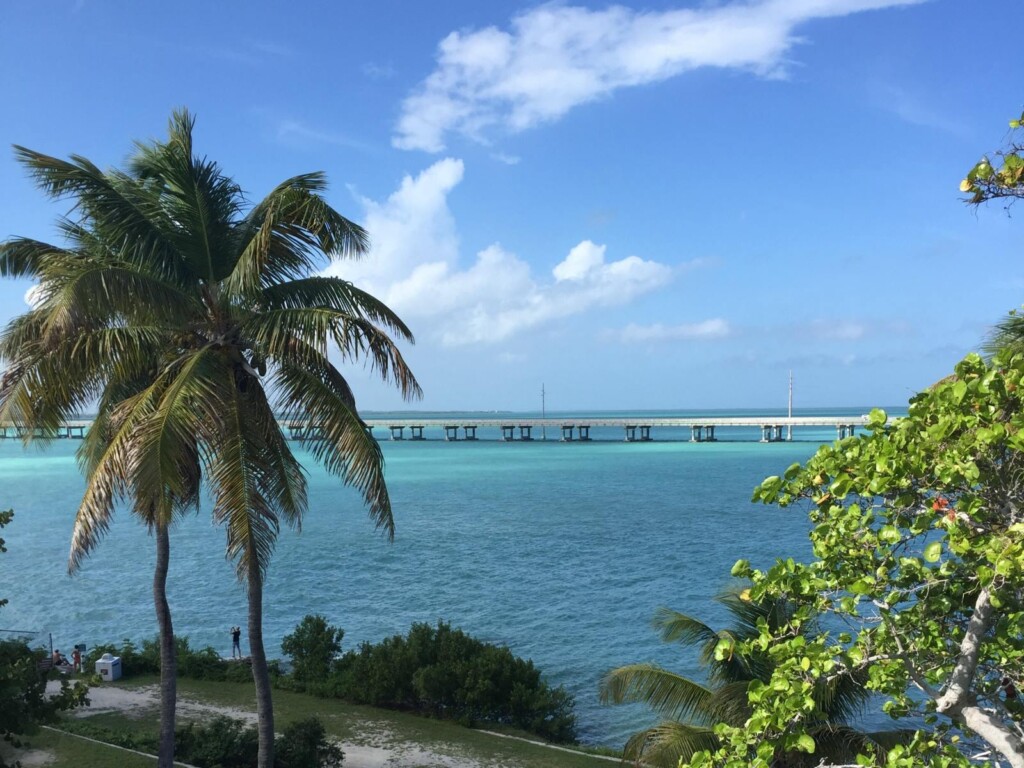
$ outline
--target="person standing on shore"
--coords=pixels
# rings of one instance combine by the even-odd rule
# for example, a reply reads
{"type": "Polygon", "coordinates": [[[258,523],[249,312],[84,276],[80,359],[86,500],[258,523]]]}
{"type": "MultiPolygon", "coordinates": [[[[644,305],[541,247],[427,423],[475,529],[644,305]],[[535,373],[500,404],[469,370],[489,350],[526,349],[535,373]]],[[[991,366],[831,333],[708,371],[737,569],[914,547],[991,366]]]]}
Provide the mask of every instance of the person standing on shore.
{"type": "Polygon", "coordinates": [[[232,642],[232,658],[242,658],[240,647],[240,637],[241,631],[239,626],[235,626],[231,628],[232,642]]]}

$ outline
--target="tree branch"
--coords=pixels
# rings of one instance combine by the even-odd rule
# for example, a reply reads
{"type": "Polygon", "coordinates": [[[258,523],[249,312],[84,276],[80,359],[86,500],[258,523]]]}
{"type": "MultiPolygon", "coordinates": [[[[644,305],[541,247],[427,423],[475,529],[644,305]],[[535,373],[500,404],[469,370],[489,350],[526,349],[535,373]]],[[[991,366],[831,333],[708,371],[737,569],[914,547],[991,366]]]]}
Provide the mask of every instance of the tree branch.
{"type": "Polygon", "coordinates": [[[994,611],[988,588],[980,590],[970,621],[961,643],[958,659],[945,692],[936,699],[936,710],[952,719],[959,719],[969,728],[983,738],[1006,758],[1013,768],[1024,768],[1024,743],[1004,725],[1002,721],[978,706],[976,694],[972,690],[981,648],[982,638],[992,625],[994,611]]]}

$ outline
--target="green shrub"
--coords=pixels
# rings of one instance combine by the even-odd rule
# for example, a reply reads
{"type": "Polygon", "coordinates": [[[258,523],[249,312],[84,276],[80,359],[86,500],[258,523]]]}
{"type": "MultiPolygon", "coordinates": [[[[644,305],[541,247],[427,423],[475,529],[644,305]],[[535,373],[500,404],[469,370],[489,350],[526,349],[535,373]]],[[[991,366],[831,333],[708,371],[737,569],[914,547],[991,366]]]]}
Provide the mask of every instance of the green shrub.
{"type": "MultiPolygon", "coordinates": [[[[256,764],[258,749],[258,734],[255,726],[248,726],[242,721],[223,716],[218,716],[203,723],[189,723],[176,729],[176,759],[201,768],[249,768],[256,764]]],[[[328,739],[323,725],[317,717],[312,717],[289,724],[275,740],[275,768],[338,768],[344,759],[341,749],[328,739]]]]}
{"type": "Polygon", "coordinates": [[[341,650],[341,643],[344,633],[342,629],[329,625],[323,615],[306,615],[292,633],[284,637],[281,650],[291,659],[291,676],[293,680],[306,685],[325,681],[330,674],[334,663],[341,650]]]}
{"type": "MultiPolygon", "coordinates": [[[[175,637],[176,645],[178,672],[178,676],[196,679],[218,681],[225,681],[228,669],[232,664],[225,662],[213,648],[209,646],[199,650],[192,650],[187,636],[175,637]]],[[[251,680],[251,671],[248,676],[251,680]]]]}
{"type": "Polygon", "coordinates": [[[124,638],[120,647],[113,644],[101,644],[88,651],[83,662],[83,668],[87,673],[95,670],[95,662],[101,658],[103,654],[108,653],[121,658],[122,677],[129,677],[146,674],[159,674],[159,645],[154,641],[144,641],[141,650],[130,639],[124,638]]]}
{"type": "Polygon", "coordinates": [[[423,623],[414,624],[406,637],[394,636],[374,645],[363,643],[358,651],[346,653],[339,661],[325,689],[329,694],[358,703],[413,711],[456,720],[471,725],[481,722],[507,724],[558,742],[575,741],[574,699],[562,688],[550,688],[531,661],[518,658],[510,650],[482,642],[441,621],[436,627],[423,623]]]}
{"type": "Polygon", "coordinates": [[[318,718],[310,717],[287,725],[281,736],[275,740],[275,758],[276,768],[335,768],[341,765],[344,757],[342,750],[327,738],[324,726],[318,718]]]}
{"type": "Polygon", "coordinates": [[[203,768],[250,768],[256,764],[258,752],[258,734],[254,727],[245,725],[242,721],[223,716],[217,716],[204,723],[189,723],[176,729],[176,759],[203,768]]]}
{"type": "MultiPolygon", "coordinates": [[[[224,661],[210,645],[198,650],[191,648],[188,636],[177,636],[175,640],[177,660],[177,671],[179,677],[216,681],[247,682],[252,681],[251,666],[245,663],[224,661]]],[[[142,640],[141,649],[128,639],[124,639],[121,645],[107,644],[99,645],[89,651],[83,663],[85,672],[89,674],[94,668],[95,663],[105,652],[121,658],[122,676],[126,678],[138,675],[156,675],[160,673],[160,660],[159,637],[142,640]]]]}

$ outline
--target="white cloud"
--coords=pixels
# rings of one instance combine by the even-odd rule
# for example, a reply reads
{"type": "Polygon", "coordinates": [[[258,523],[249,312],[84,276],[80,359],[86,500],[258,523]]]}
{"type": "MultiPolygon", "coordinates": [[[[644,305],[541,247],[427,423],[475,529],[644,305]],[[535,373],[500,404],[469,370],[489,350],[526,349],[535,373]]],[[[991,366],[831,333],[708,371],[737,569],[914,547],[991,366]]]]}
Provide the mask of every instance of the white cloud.
{"type": "Polygon", "coordinates": [[[728,322],[721,318],[714,318],[695,323],[667,326],[660,323],[645,326],[631,324],[620,330],[608,332],[609,337],[625,344],[670,341],[722,339],[732,335],[733,331],[728,322]]]}
{"type": "Polygon", "coordinates": [[[452,32],[439,43],[436,68],[404,102],[393,141],[395,147],[439,152],[444,148],[446,133],[455,132],[484,143],[484,131],[496,125],[513,132],[558,119],[574,107],[612,94],[616,89],[661,81],[704,66],[737,69],[765,77],[784,76],[787,53],[799,40],[794,30],[807,21],[870,10],[915,4],[920,0],[738,0],[706,7],[644,12],[616,5],[603,10],[551,4],[530,9],[512,18],[508,31],[493,27],[452,32]]]}
{"type": "Polygon", "coordinates": [[[847,320],[815,320],[810,324],[809,331],[810,335],[819,340],[854,341],[862,339],[868,332],[867,326],[859,322],[847,320]]]}
{"type": "Polygon", "coordinates": [[[820,318],[797,324],[773,329],[769,328],[765,329],[772,334],[804,340],[832,342],[853,342],[865,340],[869,338],[907,336],[913,334],[913,326],[905,320],[896,318],[866,319],[837,317],[833,318],[820,318]]]}
{"type": "Polygon", "coordinates": [[[296,120],[281,120],[276,127],[276,136],[279,141],[288,144],[307,144],[311,143],[328,144],[367,151],[367,145],[343,133],[312,128],[296,120]]]}
{"type": "Polygon", "coordinates": [[[521,158],[517,156],[496,152],[491,155],[492,158],[506,165],[516,165],[520,162],[521,158]]]}
{"type": "Polygon", "coordinates": [[[32,309],[38,308],[41,304],[44,298],[41,291],[41,286],[38,284],[34,284],[28,289],[26,291],[23,298],[26,304],[32,309]]]}
{"type": "Polygon", "coordinates": [[[446,199],[463,178],[463,162],[449,158],[438,161],[417,176],[404,178],[398,190],[383,202],[361,199],[366,212],[364,223],[372,238],[371,253],[363,260],[335,263],[326,272],[350,279],[391,306],[422,338],[424,334],[447,346],[498,342],[548,323],[597,308],[623,305],[668,283],[676,272],[671,266],[633,256],[614,261],[605,260],[606,247],[584,240],[551,268],[551,278],[535,275],[530,264],[496,242],[478,252],[469,267],[460,265],[458,232],[446,199]]]}

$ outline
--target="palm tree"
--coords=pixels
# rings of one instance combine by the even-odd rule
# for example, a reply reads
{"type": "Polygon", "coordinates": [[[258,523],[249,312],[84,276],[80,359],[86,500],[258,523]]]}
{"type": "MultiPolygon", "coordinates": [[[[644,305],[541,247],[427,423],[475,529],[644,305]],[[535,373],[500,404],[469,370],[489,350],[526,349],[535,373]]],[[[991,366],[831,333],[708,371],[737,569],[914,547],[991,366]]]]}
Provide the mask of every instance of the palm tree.
{"type": "Polygon", "coordinates": [[[410,398],[421,390],[389,333],[412,342],[411,332],[388,307],[345,280],[313,274],[331,259],[356,256],[367,249],[367,233],[332,209],[324,200],[325,178],[318,172],[289,178],[256,205],[247,206],[240,188],[213,162],[193,155],[193,119],[182,110],[172,116],[167,141],[138,145],[126,171],[102,172],[81,156],[64,161],[18,147],[18,156],[44,191],[54,198],[74,197],[80,218],[61,227],[72,246],[66,250],[25,239],[11,240],[0,249],[0,273],[38,279],[40,306],[10,324],[2,352],[10,364],[0,391],[0,415],[46,433],[88,402],[102,396],[101,416],[108,415],[104,436],[89,444],[88,485],[74,525],[73,553],[87,554],[105,530],[115,499],[131,497],[137,509],[150,505],[158,540],[177,510],[193,499],[198,475],[214,496],[213,519],[226,528],[228,553],[248,591],[249,637],[257,699],[261,768],[273,764],[273,712],[262,630],[262,589],[281,521],[298,528],[307,505],[305,475],[284,437],[279,421],[301,421],[317,426],[310,452],[325,468],[362,492],[375,524],[393,538],[394,526],[379,447],[364,428],[347,381],[327,356],[333,346],[344,362],[362,361],[410,398]]]}
{"type": "MultiPolygon", "coordinates": [[[[773,665],[767,653],[735,652],[716,659],[716,650],[723,639],[731,646],[760,635],[757,624],[760,619],[777,628],[789,623],[792,607],[784,600],[750,601],[742,590],[729,590],[714,598],[732,615],[732,627],[717,631],[693,617],[660,607],[652,622],[663,640],[698,650],[700,663],[707,671],[707,683],[700,683],[650,663],[633,664],[609,671],[600,684],[600,699],[605,703],[643,702],[665,719],[657,725],[634,734],[624,746],[624,758],[656,766],[675,768],[681,759],[688,760],[698,751],[718,749],[719,743],[712,729],[719,722],[741,727],[752,714],[747,699],[748,686],[753,680],[770,681],[773,665]]],[[[861,680],[844,677],[820,686],[815,695],[821,718],[810,727],[817,746],[815,755],[785,754],[776,756],[775,766],[815,766],[822,758],[847,763],[859,752],[871,754],[899,738],[899,732],[865,734],[850,725],[870,697],[861,680]]],[[[814,627],[804,623],[799,631],[810,634],[814,627]]]]}
{"type": "MultiPolygon", "coordinates": [[[[130,477],[124,462],[119,475],[112,466],[100,477],[94,473],[118,425],[115,405],[144,386],[151,364],[144,353],[134,362],[123,357],[119,367],[102,370],[101,362],[112,353],[107,345],[129,332],[124,328],[93,328],[81,337],[48,330],[60,327],[60,313],[84,313],[89,305],[76,306],[77,299],[51,291],[56,279],[46,285],[47,293],[38,295],[34,310],[12,321],[0,338],[0,356],[9,364],[0,382],[0,420],[27,424],[26,441],[52,438],[57,427],[71,414],[66,405],[76,400],[66,387],[93,378],[92,388],[99,394],[98,413],[78,452],[79,463],[87,480],[87,499],[92,506],[96,528],[89,536],[73,539],[69,561],[69,573],[75,573],[98,536],[108,526],[116,496],[131,496],[134,512],[155,536],[157,548],[153,592],[159,630],[161,666],[161,717],[157,765],[169,768],[173,763],[176,698],[176,654],[172,620],[166,594],[166,582],[169,563],[169,519],[161,518],[159,498],[165,491],[172,502],[168,510],[176,512],[198,502],[199,470],[195,453],[181,467],[187,490],[177,500],[169,490],[150,489],[140,485],[129,492],[130,477]]],[[[53,277],[72,274],[84,264],[100,265],[109,262],[110,252],[92,247],[93,243],[83,239],[76,248],[63,249],[23,239],[16,239],[0,244],[0,274],[40,276],[24,268],[28,261],[46,254],[47,272],[53,277]]],[[[89,387],[83,388],[77,402],[84,403],[89,387]]],[[[138,352],[154,353],[140,344],[138,352]]]]}

